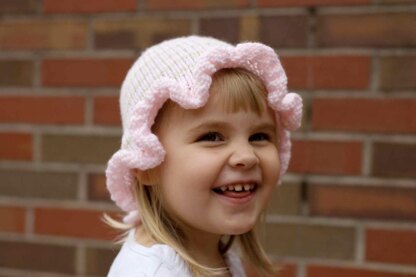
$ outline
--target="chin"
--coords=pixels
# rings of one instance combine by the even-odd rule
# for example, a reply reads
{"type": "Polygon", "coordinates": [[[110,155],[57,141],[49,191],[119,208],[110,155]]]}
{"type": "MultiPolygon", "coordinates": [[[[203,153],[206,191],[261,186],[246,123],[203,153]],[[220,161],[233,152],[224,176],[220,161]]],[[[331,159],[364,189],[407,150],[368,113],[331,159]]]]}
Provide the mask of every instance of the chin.
{"type": "Polygon", "coordinates": [[[248,232],[254,228],[255,227],[255,223],[251,224],[235,226],[230,226],[227,230],[226,234],[229,235],[240,235],[248,232]]]}

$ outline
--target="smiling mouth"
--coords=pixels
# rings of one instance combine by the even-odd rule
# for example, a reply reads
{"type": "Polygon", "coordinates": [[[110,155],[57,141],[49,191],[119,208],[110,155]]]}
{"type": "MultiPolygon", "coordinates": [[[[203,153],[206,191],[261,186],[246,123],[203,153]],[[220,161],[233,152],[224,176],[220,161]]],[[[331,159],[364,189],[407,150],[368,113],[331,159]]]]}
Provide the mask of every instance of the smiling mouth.
{"type": "Polygon", "coordinates": [[[215,188],[213,190],[215,193],[231,197],[238,197],[245,196],[252,193],[256,191],[257,187],[257,186],[256,182],[251,184],[242,184],[226,185],[215,188]]]}

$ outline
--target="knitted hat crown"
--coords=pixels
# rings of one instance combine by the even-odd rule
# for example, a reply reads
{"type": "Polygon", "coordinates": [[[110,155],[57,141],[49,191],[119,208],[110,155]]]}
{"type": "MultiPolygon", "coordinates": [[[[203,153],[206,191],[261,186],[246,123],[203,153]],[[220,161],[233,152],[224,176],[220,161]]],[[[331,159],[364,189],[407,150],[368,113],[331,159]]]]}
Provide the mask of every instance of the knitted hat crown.
{"type": "Polygon", "coordinates": [[[286,75],[276,54],[272,48],[260,43],[242,43],[235,46],[213,38],[194,36],[189,36],[165,41],[146,50],[135,62],[127,74],[121,88],[120,103],[123,131],[121,147],[110,159],[106,170],[107,186],[113,201],[123,210],[130,214],[123,221],[130,223],[137,223],[139,219],[138,206],[135,202],[132,187],[135,182],[132,169],[146,170],[157,166],[163,161],[165,153],[164,149],[156,135],[150,131],[159,110],[168,99],[172,100],[185,109],[197,109],[203,107],[207,102],[213,74],[223,68],[243,68],[259,77],[264,83],[268,93],[267,98],[268,104],[275,112],[278,127],[280,170],[280,179],[287,170],[290,158],[290,132],[300,127],[302,112],[302,100],[297,93],[287,93],[287,80],[286,75]]]}

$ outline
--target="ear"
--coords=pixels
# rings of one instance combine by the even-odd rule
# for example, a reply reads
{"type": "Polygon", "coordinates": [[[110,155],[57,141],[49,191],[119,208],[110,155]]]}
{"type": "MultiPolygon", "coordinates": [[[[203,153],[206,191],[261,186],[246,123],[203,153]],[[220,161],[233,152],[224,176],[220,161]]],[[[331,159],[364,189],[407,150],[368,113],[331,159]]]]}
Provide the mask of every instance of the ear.
{"type": "Polygon", "coordinates": [[[135,177],[141,184],[146,185],[154,185],[156,184],[155,173],[153,169],[143,171],[139,169],[133,169],[132,172],[135,177]]]}

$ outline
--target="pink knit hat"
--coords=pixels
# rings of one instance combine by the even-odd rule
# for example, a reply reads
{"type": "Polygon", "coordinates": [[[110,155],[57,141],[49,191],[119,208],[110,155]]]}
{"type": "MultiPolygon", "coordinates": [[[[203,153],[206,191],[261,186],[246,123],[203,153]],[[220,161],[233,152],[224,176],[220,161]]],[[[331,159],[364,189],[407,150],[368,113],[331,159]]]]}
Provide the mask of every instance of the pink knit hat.
{"type": "Polygon", "coordinates": [[[213,73],[223,68],[244,68],[261,78],[268,91],[268,104],[276,113],[276,119],[279,126],[280,179],[287,170],[290,158],[290,132],[300,127],[302,112],[302,100],[297,93],[287,93],[287,77],[276,54],[272,48],[260,43],[242,43],[235,46],[213,38],[194,36],[189,36],[165,41],[148,49],[138,58],[129,71],[122,85],[120,99],[123,133],[121,148],[110,159],[106,170],[107,186],[113,201],[128,214],[123,220],[127,223],[138,223],[140,219],[138,207],[133,194],[132,186],[135,182],[132,169],[146,170],[157,166],[163,162],[165,151],[157,137],[151,131],[156,115],[166,100],[170,99],[185,109],[195,109],[203,107],[207,102],[213,73]]]}

